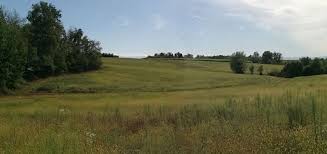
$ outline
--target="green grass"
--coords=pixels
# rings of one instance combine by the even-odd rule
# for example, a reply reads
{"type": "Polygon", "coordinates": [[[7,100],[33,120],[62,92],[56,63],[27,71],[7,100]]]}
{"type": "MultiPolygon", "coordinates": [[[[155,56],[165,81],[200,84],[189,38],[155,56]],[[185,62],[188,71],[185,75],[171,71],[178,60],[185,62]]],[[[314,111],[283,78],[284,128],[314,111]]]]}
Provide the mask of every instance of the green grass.
{"type": "MultiPolygon", "coordinates": [[[[33,83],[22,90],[24,93],[29,92],[59,92],[63,93],[86,92],[153,92],[176,91],[185,91],[204,89],[213,89],[227,87],[250,85],[257,84],[277,83],[282,79],[270,77],[264,77],[256,75],[240,75],[232,74],[229,68],[229,63],[219,62],[209,62],[185,60],[150,60],[120,59],[105,59],[103,69],[93,72],[81,74],[67,75],[58,77],[54,77],[36,82],[33,83]]],[[[282,66],[268,65],[264,65],[266,72],[268,72],[274,69],[280,69],[282,66]]]]}
{"type": "MultiPolygon", "coordinates": [[[[230,71],[228,62],[181,60],[159,60],[115,59],[105,58],[103,68],[97,71],[80,74],[74,74],[48,78],[29,83],[14,96],[0,96],[0,153],[223,153],[324,153],[327,145],[327,129],[326,124],[327,76],[302,77],[291,79],[246,74],[242,75],[234,74],[230,71]]],[[[281,69],[281,65],[264,65],[266,72],[276,69],[281,69]]]]}

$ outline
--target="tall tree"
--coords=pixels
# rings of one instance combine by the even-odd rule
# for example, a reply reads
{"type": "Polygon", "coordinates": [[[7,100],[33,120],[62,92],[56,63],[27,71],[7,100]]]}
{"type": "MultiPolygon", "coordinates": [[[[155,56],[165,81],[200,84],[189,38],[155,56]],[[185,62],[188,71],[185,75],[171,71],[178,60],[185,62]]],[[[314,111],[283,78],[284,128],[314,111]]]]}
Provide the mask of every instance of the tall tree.
{"type": "Polygon", "coordinates": [[[262,55],[262,63],[265,64],[271,64],[273,61],[273,53],[269,51],[265,51],[262,55]]]}
{"type": "Polygon", "coordinates": [[[246,56],[244,52],[235,52],[237,53],[233,53],[231,57],[230,66],[233,72],[238,74],[242,74],[245,73],[247,67],[246,60],[247,62],[246,57],[246,56]]]}
{"type": "Polygon", "coordinates": [[[27,43],[22,32],[21,24],[21,20],[16,13],[11,13],[6,11],[0,6],[0,93],[8,92],[8,90],[14,89],[18,87],[23,75],[25,65],[26,57],[27,43]]]}
{"type": "Polygon", "coordinates": [[[300,62],[304,65],[302,66],[306,66],[310,65],[311,61],[312,63],[312,59],[309,57],[302,57],[301,59],[300,57],[300,62]]]}
{"type": "Polygon", "coordinates": [[[35,49],[36,54],[38,58],[37,59],[37,65],[31,67],[35,67],[30,69],[34,71],[37,76],[42,77],[48,76],[53,74],[56,72],[63,72],[65,68],[64,66],[65,60],[61,57],[64,53],[61,52],[60,48],[64,33],[64,29],[62,23],[60,19],[62,15],[61,16],[61,11],[56,9],[53,5],[46,2],[40,2],[33,5],[31,10],[28,14],[27,18],[30,24],[29,29],[30,33],[29,40],[31,45],[31,49],[35,49]]]}
{"type": "Polygon", "coordinates": [[[282,54],[277,52],[274,52],[272,56],[272,61],[274,64],[278,64],[282,63],[282,54]]]}
{"type": "Polygon", "coordinates": [[[258,52],[254,52],[252,56],[251,57],[251,61],[254,63],[259,63],[261,59],[260,54],[258,52]]]}
{"type": "Polygon", "coordinates": [[[67,61],[69,71],[74,72],[81,72],[89,70],[94,70],[100,68],[101,64],[101,51],[102,49],[99,42],[91,40],[89,40],[87,36],[84,36],[83,30],[79,29],[72,29],[68,31],[67,40],[67,42],[69,47],[67,61]]]}

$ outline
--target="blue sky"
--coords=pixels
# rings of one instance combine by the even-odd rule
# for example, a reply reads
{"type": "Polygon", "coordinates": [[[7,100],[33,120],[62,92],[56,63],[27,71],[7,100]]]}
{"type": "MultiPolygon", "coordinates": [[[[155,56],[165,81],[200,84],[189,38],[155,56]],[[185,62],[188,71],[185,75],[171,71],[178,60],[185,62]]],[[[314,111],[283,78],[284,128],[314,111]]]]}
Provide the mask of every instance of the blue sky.
{"type": "MultiPolygon", "coordinates": [[[[186,53],[215,55],[216,54],[230,54],[235,51],[244,51],[249,54],[257,51],[261,52],[267,50],[282,52],[285,57],[314,56],[327,56],[327,37],[323,34],[327,34],[327,15],[325,18],[327,7],[327,2],[319,0],[276,0],[272,1],[262,0],[47,0],[61,10],[63,15],[62,20],[66,28],[82,28],[88,36],[101,42],[104,52],[113,52],[116,54],[127,57],[146,56],[160,51],[178,51],[186,53]]],[[[39,2],[36,0],[0,0],[0,4],[5,6],[8,9],[14,9],[23,17],[25,17],[32,4],[39,2]]]]}

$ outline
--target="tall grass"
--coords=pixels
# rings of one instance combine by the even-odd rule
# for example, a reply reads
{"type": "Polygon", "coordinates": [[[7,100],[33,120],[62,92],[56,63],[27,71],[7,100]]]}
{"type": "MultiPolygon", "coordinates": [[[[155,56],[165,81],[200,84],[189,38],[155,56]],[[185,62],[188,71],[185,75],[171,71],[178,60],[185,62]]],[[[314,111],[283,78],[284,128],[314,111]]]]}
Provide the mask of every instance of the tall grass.
{"type": "Polygon", "coordinates": [[[1,113],[0,120],[0,151],[4,153],[223,153],[325,153],[327,148],[327,123],[325,115],[327,108],[325,91],[305,92],[289,91],[284,94],[276,97],[264,95],[246,98],[229,98],[223,104],[201,105],[200,103],[187,105],[178,108],[162,105],[145,105],[140,108],[135,108],[132,114],[123,113],[123,108],[118,106],[107,107],[101,112],[76,112],[69,106],[60,106],[53,112],[38,111],[32,114],[6,113],[1,113]]]}

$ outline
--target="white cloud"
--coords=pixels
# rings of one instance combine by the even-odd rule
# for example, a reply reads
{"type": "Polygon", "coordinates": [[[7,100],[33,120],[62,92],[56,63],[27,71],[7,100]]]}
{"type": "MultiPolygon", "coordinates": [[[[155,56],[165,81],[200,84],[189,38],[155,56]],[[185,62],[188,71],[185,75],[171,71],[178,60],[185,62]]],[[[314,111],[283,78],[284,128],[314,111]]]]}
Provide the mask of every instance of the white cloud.
{"type": "Polygon", "coordinates": [[[160,14],[155,14],[153,15],[152,16],[152,20],[154,29],[159,31],[160,30],[161,30],[165,27],[167,23],[164,19],[160,14]]]}
{"type": "Polygon", "coordinates": [[[322,54],[327,51],[327,1],[325,0],[206,0],[214,5],[225,8],[225,15],[236,18],[241,18],[248,21],[252,23],[258,27],[270,31],[278,31],[283,32],[289,36],[293,40],[305,47],[309,50],[318,54],[322,54]]]}

